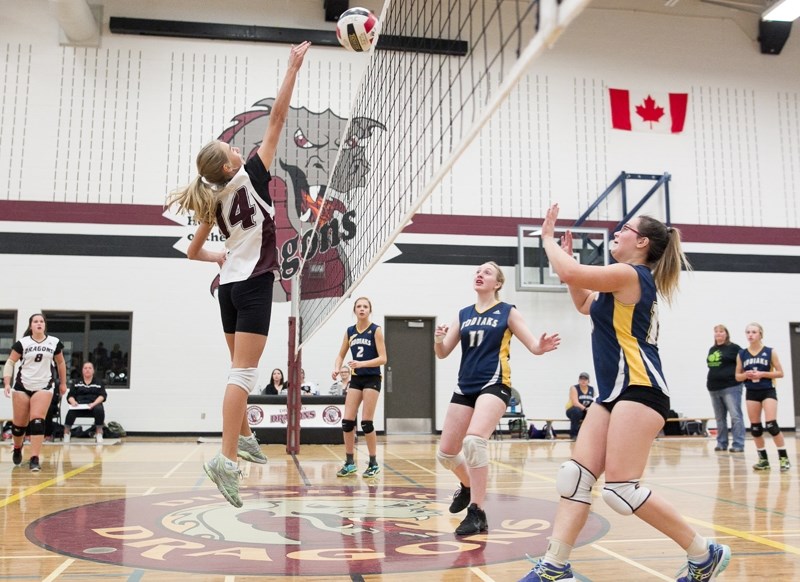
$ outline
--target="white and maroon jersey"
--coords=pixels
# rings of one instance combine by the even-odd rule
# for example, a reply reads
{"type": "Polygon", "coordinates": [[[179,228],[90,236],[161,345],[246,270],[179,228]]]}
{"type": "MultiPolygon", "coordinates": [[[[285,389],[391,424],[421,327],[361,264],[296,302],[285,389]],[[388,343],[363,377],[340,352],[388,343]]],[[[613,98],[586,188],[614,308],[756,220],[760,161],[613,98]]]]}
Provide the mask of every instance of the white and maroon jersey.
{"type": "Polygon", "coordinates": [[[228,192],[221,200],[216,211],[216,223],[226,240],[227,258],[220,271],[220,285],[240,281],[278,269],[274,216],[275,212],[274,205],[268,191],[268,186],[271,176],[258,155],[254,155],[240,169],[228,184],[228,192]]]}
{"type": "Polygon", "coordinates": [[[27,390],[34,391],[50,388],[54,381],[53,367],[55,355],[62,353],[63,345],[57,337],[48,335],[42,341],[37,342],[30,336],[25,336],[12,345],[12,349],[21,355],[20,364],[15,382],[27,390]]]}

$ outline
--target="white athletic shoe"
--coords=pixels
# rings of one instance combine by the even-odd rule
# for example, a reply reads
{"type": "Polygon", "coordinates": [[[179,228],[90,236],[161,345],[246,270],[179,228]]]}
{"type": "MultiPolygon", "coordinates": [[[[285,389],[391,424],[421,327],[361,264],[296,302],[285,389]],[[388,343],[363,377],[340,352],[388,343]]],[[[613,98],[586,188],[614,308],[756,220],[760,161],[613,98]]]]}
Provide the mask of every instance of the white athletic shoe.
{"type": "Polygon", "coordinates": [[[102,444],[103,442],[103,435],[98,433],[98,434],[95,435],[95,439],[97,444],[102,444]]]}
{"type": "Polygon", "coordinates": [[[64,444],[69,443],[71,439],[71,435],[69,434],[64,434],[62,440],[64,444]]]}

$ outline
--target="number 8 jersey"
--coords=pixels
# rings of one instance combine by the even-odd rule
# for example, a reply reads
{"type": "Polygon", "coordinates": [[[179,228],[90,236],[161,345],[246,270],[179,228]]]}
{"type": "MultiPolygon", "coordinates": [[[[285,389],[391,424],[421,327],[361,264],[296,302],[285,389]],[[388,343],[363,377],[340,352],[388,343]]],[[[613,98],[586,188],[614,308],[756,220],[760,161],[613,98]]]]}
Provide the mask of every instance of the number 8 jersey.
{"type": "Polygon", "coordinates": [[[272,271],[277,272],[279,268],[277,259],[276,238],[274,218],[275,210],[268,189],[271,176],[258,155],[254,155],[244,164],[229,182],[225,196],[221,199],[216,211],[216,222],[219,229],[226,239],[227,258],[220,271],[220,285],[244,280],[272,271]]]}
{"type": "Polygon", "coordinates": [[[499,302],[483,312],[479,312],[473,304],[459,311],[459,320],[462,356],[459,372],[457,393],[468,395],[479,393],[482,389],[495,384],[503,384],[511,388],[509,358],[512,333],[508,326],[508,317],[513,305],[503,302],[499,302]]]}

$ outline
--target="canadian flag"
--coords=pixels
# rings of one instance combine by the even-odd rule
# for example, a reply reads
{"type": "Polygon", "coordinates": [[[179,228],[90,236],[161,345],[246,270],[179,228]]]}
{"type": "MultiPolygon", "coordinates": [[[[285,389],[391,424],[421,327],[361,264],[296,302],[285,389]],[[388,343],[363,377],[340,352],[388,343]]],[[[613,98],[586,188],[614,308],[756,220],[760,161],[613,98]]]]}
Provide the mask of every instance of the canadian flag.
{"type": "Polygon", "coordinates": [[[609,88],[612,126],[614,129],[644,131],[662,133],[679,133],[683,131],[687,111],[688,93],[665,93],[609,88]]]}

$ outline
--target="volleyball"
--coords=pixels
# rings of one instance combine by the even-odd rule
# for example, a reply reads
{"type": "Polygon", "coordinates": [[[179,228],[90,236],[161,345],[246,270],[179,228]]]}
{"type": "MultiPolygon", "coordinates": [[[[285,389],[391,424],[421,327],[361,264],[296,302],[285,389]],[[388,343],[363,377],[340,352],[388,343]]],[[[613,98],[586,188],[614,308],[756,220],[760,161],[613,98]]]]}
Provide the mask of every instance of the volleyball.
{"type": "Polygon", "coordinates": [[[336,32],[339,43],[348,50],[356,52],[365,52],[369,50],[372,44],[379,27],[379,23],[377,17],[369,10],[365,8],[355,7],[344,11],[338,19],[336,32]]]}

